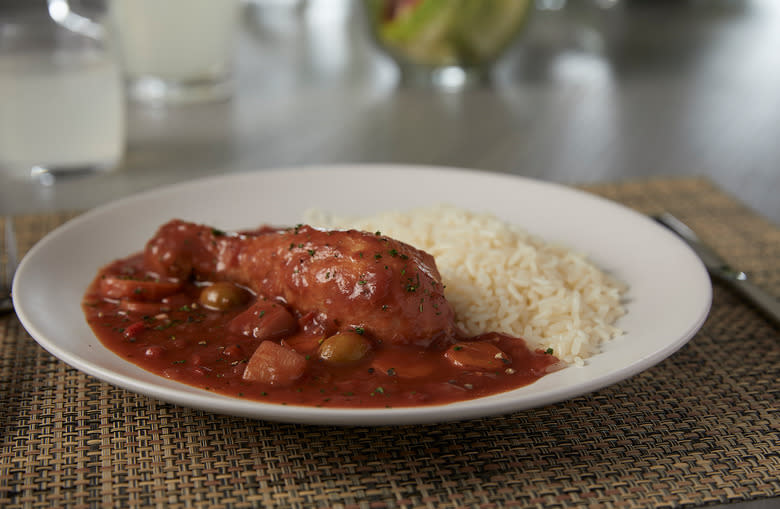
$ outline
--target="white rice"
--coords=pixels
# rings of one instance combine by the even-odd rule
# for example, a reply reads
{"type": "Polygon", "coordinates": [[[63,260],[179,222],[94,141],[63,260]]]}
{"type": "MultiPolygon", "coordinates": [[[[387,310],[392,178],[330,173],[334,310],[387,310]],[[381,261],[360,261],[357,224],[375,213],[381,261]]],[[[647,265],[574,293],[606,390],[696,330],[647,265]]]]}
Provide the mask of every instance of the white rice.
{"type": "Polygon", "coordinates": [[[531,347],[549,349],[562,361],[576,365],[583,365],[585,359],[599,351],[602,343],[622,333],[614,324],[625,312],[621,302],[625,286],[607,275],[587,260],[585,255],[552,245],[490,214],[471,212],[447,205],[438,205],[404,212],[388,212],[372,217],[356,219],[334,217],[323,211],[308,211],[304,220],[310,224],[330,228],[353,228],[373,232],[377,231],[410,244],[433,255],[446,286],[445,295],[453,307],[458,324],[471,335],[494,331],[525,338],[531,347]]]}

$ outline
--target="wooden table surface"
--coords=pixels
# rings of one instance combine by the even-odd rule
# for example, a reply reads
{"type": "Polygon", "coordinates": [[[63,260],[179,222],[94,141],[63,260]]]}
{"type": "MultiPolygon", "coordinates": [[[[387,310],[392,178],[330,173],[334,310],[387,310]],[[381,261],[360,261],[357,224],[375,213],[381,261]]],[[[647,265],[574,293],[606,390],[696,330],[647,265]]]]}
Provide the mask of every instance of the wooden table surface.
{"type": "Polygon", "coordinates": [[[292,5],[281,0],[246,3],[236,60],[236,92],[230,101],[167,109],[129,104],[127,154],[119,170],[110,174],[59,180],[52,186],[0,179],[0,214],[89,208],[131,193],[202,176],[307,164],[383,162],[471,167],[566,183],[587,183],[656,176],[703,175],[776,224],[780,224],[780,92],[780,2],[766,1],[537,1],[537,12],[522,40],[496,66],[492,86],[460,92],[444,92],[399,86],[396,66],[373,47],[365,32],[360,9],[347,0],[309,1],[292,5]]]}

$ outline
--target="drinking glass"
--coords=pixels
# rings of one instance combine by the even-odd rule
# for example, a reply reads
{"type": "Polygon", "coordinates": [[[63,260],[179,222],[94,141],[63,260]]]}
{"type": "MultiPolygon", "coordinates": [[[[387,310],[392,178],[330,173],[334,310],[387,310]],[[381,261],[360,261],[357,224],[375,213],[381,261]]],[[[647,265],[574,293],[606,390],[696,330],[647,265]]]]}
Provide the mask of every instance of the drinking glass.
{"type": "Polygon", "coordinates": [[[120,71],[115,57],[99,32],[84,32],[53,22],[44,5],[39,8],[18,8],[6,13],[0,21],[0,177],[16,179],[36,178],[48,184],[55,177],[115,169],[123,156],[125,143],[125,114],[120,71]]]}
{"type": "Polygon", "coordinates": [[[232,95],[232,59],[238,25],[239,0],[107,0],[108,23],[121,58],[129,98],[137,101],[157,103],[184,103],[224,99],[232,95]]]}

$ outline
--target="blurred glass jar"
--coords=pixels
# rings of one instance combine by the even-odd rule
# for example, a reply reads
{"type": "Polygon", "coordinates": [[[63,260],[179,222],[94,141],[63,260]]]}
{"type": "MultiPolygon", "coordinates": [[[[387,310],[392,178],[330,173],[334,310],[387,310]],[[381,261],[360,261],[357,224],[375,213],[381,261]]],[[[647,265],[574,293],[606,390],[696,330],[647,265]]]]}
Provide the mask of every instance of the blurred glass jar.
{"type": "Polygon", "coordinates": [[[377,44],[399,64],[402,81],[409,84],[419,84],[445,88],[457,88],[487,80],[492,65],[521,33],[533,9],[533,0],[365,0],[369,26],[372,35],[377,44]]]}
{"type": "Polygon", "coordinates": [[[45,3],[33,4],[7,12],[0,22],[0,176],[18,179],[39,179],[45,183],[51,183],[55,177],[115,169],[122,158],[125,144],[125,108],[119,65],[100,33],[61,25],[50,19],[45,3]]]}

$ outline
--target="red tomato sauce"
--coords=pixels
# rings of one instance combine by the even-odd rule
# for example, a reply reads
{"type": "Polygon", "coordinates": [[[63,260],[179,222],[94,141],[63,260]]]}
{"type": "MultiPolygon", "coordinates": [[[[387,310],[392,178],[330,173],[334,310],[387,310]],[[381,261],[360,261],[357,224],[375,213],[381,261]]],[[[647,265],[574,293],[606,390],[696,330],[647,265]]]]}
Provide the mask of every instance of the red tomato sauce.
{"type": "MultiPolygon", "coordinates": [[[[295,353],[304,360],[302,374],[292,382],[279,385],[248,380],[244,376],[253,354],[263,341],[241,332],[232,324],[261,298],[252,293],[246,302],[223,311],[210,309],[199,303],[200,294],[211,282],[190,280],[166,286],[150,279],[145,268],[143,254],[138,254],[111,264],[101,270],[86,292],[83,303],[86,319],[99,340],[116,354],[150,372],[196,387],[237,398],[282,404],[323,407],[382,408],[446,404],[500,393],[530,384],[557,367],[559,361],[551,354],[528,348],[524,340],[494,333],[463,339],[453,345],[432,344],[427,347],[381,343],[374,344],[368,353],[355,362],[335,364],[324,361],[320,354],[325,330],[314,313],[303,314],[287,308],[297,322],[296,332],[269,341],[295,353]],[[475,355],[474,348],[482,363],[479,367],[459,365],[453,359],[475,355]]],[[[284,306],[283,302],[270,302],[270,306],[284,306]]]]}

